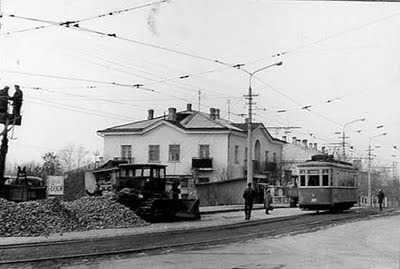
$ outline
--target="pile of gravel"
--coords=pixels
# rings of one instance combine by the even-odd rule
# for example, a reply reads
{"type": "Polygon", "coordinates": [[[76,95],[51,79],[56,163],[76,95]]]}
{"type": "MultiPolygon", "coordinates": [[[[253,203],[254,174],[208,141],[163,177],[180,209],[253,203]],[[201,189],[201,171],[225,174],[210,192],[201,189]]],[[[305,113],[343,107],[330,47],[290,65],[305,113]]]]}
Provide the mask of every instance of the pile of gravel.
{"type": "Polygon", "coordinates": [[[136,227],[146,225],[146,222],[139,217],[132,211],[128,208],[106,197],[84,197],[71,202],[61,202],[56,199],[52,199],[32,201],[17,203],[11,202],[0,198],[0,237],[11,237],[15,236],[19,237],[32,236],[48,236],[52,234],[61,234],[65,232],[93,230],[94,229],[125,228],[136,227]]]}

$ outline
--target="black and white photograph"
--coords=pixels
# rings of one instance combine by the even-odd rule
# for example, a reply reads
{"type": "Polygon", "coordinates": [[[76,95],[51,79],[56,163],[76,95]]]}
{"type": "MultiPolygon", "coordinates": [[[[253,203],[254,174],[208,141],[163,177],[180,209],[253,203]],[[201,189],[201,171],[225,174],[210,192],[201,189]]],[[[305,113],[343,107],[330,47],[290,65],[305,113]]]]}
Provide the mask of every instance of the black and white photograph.
{"type": "Polygon", "coordinates": [[[40,0],[0,0],[0,268],[11,269],[272,269],[400,269],[400,0],[40,0]]]}

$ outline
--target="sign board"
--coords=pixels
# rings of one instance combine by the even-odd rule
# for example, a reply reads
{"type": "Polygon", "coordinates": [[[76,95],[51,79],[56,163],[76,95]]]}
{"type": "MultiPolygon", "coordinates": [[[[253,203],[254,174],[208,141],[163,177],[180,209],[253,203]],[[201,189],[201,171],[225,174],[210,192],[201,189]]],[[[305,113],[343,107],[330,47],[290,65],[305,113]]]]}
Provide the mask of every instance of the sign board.
{"type": "Polygon", "coordinates": [[[62,176],[48,176],[47,179],[47,194],[50,195],[63,195],[64,193],[64,177],[62,176]]]}

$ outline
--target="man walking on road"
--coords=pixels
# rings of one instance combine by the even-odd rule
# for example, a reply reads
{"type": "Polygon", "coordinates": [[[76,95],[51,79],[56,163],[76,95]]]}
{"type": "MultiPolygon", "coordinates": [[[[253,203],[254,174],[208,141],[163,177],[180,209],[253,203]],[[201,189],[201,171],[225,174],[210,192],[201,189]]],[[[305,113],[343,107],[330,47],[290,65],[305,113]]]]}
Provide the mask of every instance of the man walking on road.
{"type": "Polygon", "coordinates": [[[245,190],[243,194],[243,198],[245,199],[245,220],[250,220],[252,208],[253,208],[253,202],[256,195],[256,194],[255,190],[251,187],[252,183],[248,183],[248,187],[245,190]]]}
{"type": "Polygon", "coordinates": [[[381,212],[382,210],[382,205],[385,195],[383,191],[381,190],[383,189],[379,189],[379,191],[377,195],[379,206],[381,212]]]}

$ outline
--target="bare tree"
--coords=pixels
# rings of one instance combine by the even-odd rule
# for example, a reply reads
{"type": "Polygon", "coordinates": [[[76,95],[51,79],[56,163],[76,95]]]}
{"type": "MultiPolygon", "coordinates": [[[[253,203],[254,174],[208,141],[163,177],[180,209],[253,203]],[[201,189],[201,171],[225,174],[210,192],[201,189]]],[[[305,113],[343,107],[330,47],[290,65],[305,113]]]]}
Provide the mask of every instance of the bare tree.
{"type": "Polygon", "coordinates": [[[88,156],[90,152],[84,146],[80,145],[79,146],[72,144],[70,144],[66,146],[66,147],[59,151],[58,155],[61,162],[66,171],[70,171],[88,164],[89,162],[89,158],[88,156]]]}

